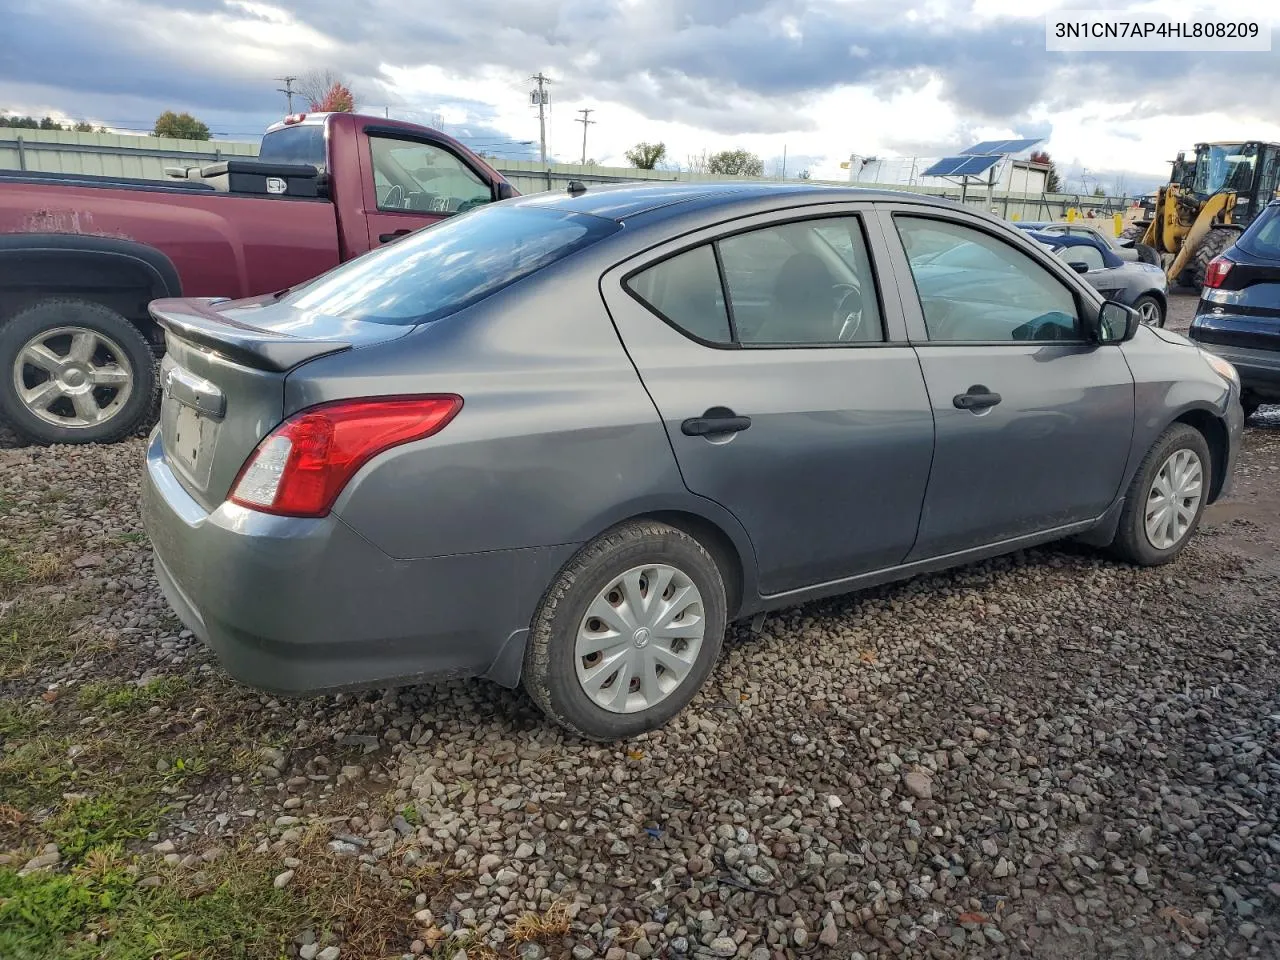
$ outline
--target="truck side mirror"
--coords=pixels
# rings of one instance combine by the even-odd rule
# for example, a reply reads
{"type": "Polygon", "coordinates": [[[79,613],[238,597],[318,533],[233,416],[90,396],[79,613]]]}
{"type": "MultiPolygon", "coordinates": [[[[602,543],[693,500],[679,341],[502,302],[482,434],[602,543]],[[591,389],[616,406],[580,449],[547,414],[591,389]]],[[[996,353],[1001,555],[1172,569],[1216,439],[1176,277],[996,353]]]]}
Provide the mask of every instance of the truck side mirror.
{"type": "Polygon", "coordinates": [[[503,180],[496,185],[495,192],[495,197],[497,201],[506,200],[517,196],[515,189],[509,182],[503,180]]]}

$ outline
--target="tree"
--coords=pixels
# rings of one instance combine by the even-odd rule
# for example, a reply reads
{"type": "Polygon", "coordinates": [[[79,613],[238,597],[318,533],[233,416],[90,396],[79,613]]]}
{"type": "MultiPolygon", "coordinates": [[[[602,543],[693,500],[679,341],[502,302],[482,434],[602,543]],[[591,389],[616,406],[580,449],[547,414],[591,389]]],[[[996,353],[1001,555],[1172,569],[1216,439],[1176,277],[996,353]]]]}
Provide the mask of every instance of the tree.
{"type": "Polygon", "coordinates": [[[1045,193],[1056,193],[1060,192],[1062,184],[1054,163],[1048,153],[1044,151],[1036,151],[1031,154],[1029,158],[1031,162],[1048,165],[1049,169],[1046,176],[1045,193]]]}
{"type": "Polygon", "coordinates": [[[157,118],[153,131],[153,136],[193,140],[210,140],[210,131],[208,126],[188,113],[177,114],[170,109],[157,118]]]}
{"type": "Polygon", "coordinates": [[[763,162],[758,156],[743,149],[739,148],[734,150],[725,150],[712,155],[707,162],[707,171],[716,174],[759,177],[763,174],[763,162]]]}
{"type": "Polygon", "coordinates": [[[335,82],[326,93],[323,99],[317,103],[312,103],[312,110],[316,112],[354,112],[355,106],[354,98],[349,88],[339,82],[335,82]]]}
{"type": "Polygon", "coordinates": [[[324,104],[337,87],[345,91],[352,105],[348,108],[334,112],[354,112],[356,100],[349,81],[336,71],[330,68],[310,70],[299,77],[295,89],[307,101],[309,111],[319,112],[325,109],[324,104]]]}
{"type": "Polygon", "coordinates": [[[9,128],[89,132],[105,133],[109,132],[105,126],[95,126],[87,121],[81,121],[62,123],[47,116],[39,120],[30,116],[14,116],[8,117],[0,116],[0,128],[9,128]]]}
{"type": "Polygon", "coordinates": [[[35,118],[30,116],[12,116],[10,117],[0,117],[0,127],[26,129],[41,129],[41,122],[35,118]]]}
{"type": "Polygon", "coordinates": [[[808,169],[804,169],[798,173],[797,178],[801,180],[808,180],[811,178],[811,174],[808,169]]]}
{"type": "Polygon", "coordinates": [[[1093,191],[1093,197],[1106,197],[1106,192],[1102,185],[1096,185],[1093,191]]]}
{"type": "Polygon", "coordinates": [[[652,170],[666,158],[666,148],[664,142],[650,143],[642,141],[624,153],[631,166],[641,169],[652,170]]]}

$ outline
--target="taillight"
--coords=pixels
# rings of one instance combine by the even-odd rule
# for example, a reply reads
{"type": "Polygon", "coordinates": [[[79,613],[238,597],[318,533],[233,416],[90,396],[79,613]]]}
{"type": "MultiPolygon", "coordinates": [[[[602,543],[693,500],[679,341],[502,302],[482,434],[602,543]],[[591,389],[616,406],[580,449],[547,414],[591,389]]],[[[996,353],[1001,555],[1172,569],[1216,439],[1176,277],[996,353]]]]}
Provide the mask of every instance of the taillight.
{"type": "Polygon", "coordinates": [[[1234,265],[1232,261],[1224,257],[1220,256],[1210,262],[1206,268],[1204,283],[1205,288],[1219,288],[1222,284],[1234,265]]]}
{"type": "Polygon", "coordinates": [[[319,517],[327,515],[340,492],[360,468],[375,456],[391,448],[431,436],[445,427],[464,405],[461,396],[437,395],[346,400],[319,405],[296,413],[264,438],[246,461],[232,486],[231,501],[245,507],[268,513],[299,517],[319,517]]]}

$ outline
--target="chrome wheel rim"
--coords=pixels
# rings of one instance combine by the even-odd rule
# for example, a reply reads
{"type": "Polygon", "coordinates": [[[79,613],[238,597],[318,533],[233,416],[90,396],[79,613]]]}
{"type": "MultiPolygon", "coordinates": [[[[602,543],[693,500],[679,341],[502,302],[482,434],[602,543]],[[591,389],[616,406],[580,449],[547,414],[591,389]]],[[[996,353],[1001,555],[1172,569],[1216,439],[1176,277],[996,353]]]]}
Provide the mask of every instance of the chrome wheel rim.
{"type": "Polygon", "coordinates": [[[1202,498],[1203,482],[1203,470],[1200,458],[1193,450],[1183,448],[1176,451],[1167,458],[1153,479],[1148,494],[1145,512],[1145,530],[1148,541],[1155,549],[1166,550],[1184,540],[1195,518],[1202,498]]]}
{"type": "Polygon", "coordinates": [[[39,420],[56,426],[82,429],[97,425],[116,415],[128,400],[134,388],[134,372],[126,354],[115,340],[95,330],[77,326],[63,326],[42,331],[27,341],[19,351],[13,365],[12,376],[18,398],[28,412],[39,420]]]}
{"type": "Polygon", "coordinates": [[[697,660],[705,635],[705,613],[701,594],[688,575],[668,564],[647,564],[631,568],[612,580],[592,601],[580,623],[575,637],[575,661],[577,678],[584,692],[597,706],[614,713],[633,713],[649,709],[669,697],[688,677],[697,660]]]}
{"type": "Polygon", "coordinates": [[[1148,325],[1159,326],[1161,319],[1159,305],[1153,301],[1146,301],[1140,305],[1138,310],[1141,322],[1148,325]]]}

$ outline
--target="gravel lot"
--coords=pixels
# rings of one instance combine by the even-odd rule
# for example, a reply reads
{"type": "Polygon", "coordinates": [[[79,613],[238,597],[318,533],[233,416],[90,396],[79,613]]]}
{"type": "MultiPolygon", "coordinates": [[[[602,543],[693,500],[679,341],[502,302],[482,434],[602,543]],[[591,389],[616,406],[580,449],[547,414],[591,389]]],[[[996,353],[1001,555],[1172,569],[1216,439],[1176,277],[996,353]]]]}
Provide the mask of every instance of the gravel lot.
{"type": "MultiPolygon", "coordinates": [[[[523,695],[475,682],[285,702],[233,685],[167,611],[156,589],[136,507],[141,441],[103,448],[0,449],[0,852],[0,956],[362,957],[413,955],[629,960],[668,957],[1280,957],[1280,568],[1280,409],[1251,423],[1233,495],[1210,510],[1200,536],[1177,564],[1153,571],[1119,566],[1077,546],[1041,549],[771,616],[758,636],[736,629],[706,691],[670,728],[618,747],[581,743],[544,721],[523,695]]],[[[1172,326],[1190,314],[1180,299],[1172,326]]]]}

